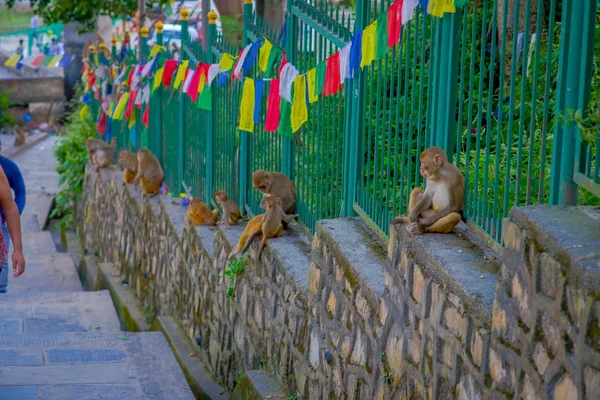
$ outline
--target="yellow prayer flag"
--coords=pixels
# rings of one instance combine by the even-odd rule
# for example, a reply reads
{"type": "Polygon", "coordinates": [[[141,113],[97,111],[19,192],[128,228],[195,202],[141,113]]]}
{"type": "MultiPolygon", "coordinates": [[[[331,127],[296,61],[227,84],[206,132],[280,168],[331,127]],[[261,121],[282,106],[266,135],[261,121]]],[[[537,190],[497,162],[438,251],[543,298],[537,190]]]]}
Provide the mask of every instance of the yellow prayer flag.
{"type": "Polygon", "coordinates": [[[152,49],[149,56],[151,58],[155,57],[159,52],[167,50],[165,48],[165,47],[155,44],[152,48],[152,49]]]}
{"type": "Polygon", "coordinates": [[[136,109],[132,109],[131,112],[128,125],[128,129],[130,129],[135,125],[136,121],[136,117],[137,111],[136,109]]]}
{"type": "Polygon", "coordinates": [[[174,83],[174,88],[178,90],[182,83],[186,73],[189,62],[190,61],[186,60],[179,65],[174,83]]]}
{"type": "Polygon", "coordinates": [[[242,98],[240,105],[240,118],[239,129],[245,131],[249,132],[253,132],[254,128],[254,122],[253,118],[254,114],[255,88],[254,80],[250,78],[246,78],[244,82],[242,98]]]}
{"type": "Polygon", "coordinates": [[[259,67],[263,73],[266,73],[268,65],[269,58],[273,45],[266,39],[265,39],[263,44],[260,49],[259,58],[259,67]]]}
{"type": "Polygon", "coordinates": [[[4,65],[8,67],[16,67],[17,64],[21,56],[19,55],[15,55],[7,59],[4,65]]]}
{"type": "Polygon", "coordinates": [[[308,120],[308,112],[306,102],[306,75],[298,75],[294,81],[293,86],[294,91],[293,95],[291,113],[291,126],[294,133],[308,120]]]}
{"type": "Polygon", "coordinates": [[[156,90],[160,85],[161,84],[164,71],[164,67],[161,67],[156,73],[154,79],[153,86],[153,90],[156,90]]]}
{"type": "Polygon", "coordinates": [[[221,57],[220,64],[220,70],[223,71],[227,71],[231,69],[233,67],[235,60],[234,56],[228,53],[223,53],[221,57]]]}
{"type": "Polygon", "coordinates": [[[310,105],[318,100],[318,97],[316,89],[316,67],[307,72],[307,75],[306,73],[308,87],[309,99],[310,105]]]}
{"type": "Polygon", "coordinates": [[[428,4],[427,11],[430,15],[441,18],[446,13],[455,13],[456,11],[455,4],[455,0],[429,0],[428,4]]]}
{"type": "Polygon", "coordinates": [[[86,119],[89,113],[89,107],[86,105],[84,105],[81,109],[79,115],[80,117],[86,119]]]}
{"type": "Polygon", "coordinates": [[[206,86],[206,76],[205,74],[201,74],[201,75],[198,86],[198,94],[202,93],[204,90],[206,86]]]}
{"type": "Polygon", "coordinates": [[[361,68],[368,66],[376,59],[376,51],[377,39],[376,35],[377,29],[377,20],[376,20],[364,29],[362,39],[362,47],[361,68]]]}
{"type": "Polygon", "coordinates": [[[62,60],[63,56],[59,55],[54,57],[53,57],[49,63],[48,62],[48,67],[52,68],[56,68],[57,67],[59,62],[62,60]]]}
{"type": "Polygon", "coordinates": [[[130,93],[126,91],[120,99],[116,107],[114,114],[114,119],[117,120],[122,120],[126,105],[127,105],[129,98],[130,93]]]}

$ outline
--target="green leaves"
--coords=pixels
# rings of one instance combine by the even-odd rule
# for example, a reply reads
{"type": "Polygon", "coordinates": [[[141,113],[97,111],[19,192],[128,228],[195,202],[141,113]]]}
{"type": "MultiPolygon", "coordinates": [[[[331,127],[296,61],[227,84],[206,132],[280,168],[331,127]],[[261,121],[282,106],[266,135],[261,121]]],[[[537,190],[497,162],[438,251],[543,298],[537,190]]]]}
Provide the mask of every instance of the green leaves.
{"type": "Polygon", "coordinates": [[[224,271],[224,274],[230,278],[229,281],[227,293],[227,297],[230,298],[234,296],[235,292],[235,282],[237,277],[243,273],[248,259],[248,254],[246,254],[234,260],[232,260],[224,271]]]}

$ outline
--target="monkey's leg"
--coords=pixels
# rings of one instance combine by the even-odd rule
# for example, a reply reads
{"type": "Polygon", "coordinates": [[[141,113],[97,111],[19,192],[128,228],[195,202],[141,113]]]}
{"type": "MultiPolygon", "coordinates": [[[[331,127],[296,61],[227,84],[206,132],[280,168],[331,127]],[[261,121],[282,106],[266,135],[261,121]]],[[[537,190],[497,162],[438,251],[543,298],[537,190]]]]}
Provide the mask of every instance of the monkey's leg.
{"type": "Polygon", "coordinates": [[[441,233],[446,234],[452,232],[456,225],[461,221],[461,217],[459,213],[451,213],[435,222],[432,226],[425,227],[425,231],[429,233],[441,233]]]}
{"type": "Polygon", "coordinates": [[[260,262],[261,256],[261,254],[264,248],[265,246],[266,248],[266,243],[268,239],[267,235],[262,234],[264,235],[263,236],[261,244],[258,253],[257,258],[260,262]]]}
{"type": "MultiPolygon", "coordinates": [[[[414,188],[411,192],[408,208],[408,212],[412,211],[412,210],[421,199],[424,193],[421,188],[414,188]]],[[[399,223],[408,223],[409,221],[407,216],[399,216],[391,221],[392,226],[399,223]]]]}

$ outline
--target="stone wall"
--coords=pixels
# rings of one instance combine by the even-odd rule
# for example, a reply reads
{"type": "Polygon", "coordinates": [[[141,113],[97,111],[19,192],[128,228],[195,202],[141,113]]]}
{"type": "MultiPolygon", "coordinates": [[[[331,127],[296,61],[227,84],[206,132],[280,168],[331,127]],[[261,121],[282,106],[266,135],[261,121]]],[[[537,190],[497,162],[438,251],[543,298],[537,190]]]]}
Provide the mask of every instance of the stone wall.
{"type": "Polygon", "coordinates": [[[122,187],[118,170],[105,170],[99,180],[96,175],[88,175],[79,209],[80,231],[88,250],[119,266],[123,284],[131,286],[147,311],[174,316],[202,351],[198,352],[216,378],[232,389],[244,371],[259,368],[274,374],[298,398],[388,399],[393,398],[597,398],[600,387],[600,334],[597,283],[598,259],[577,259],[600,251],[600,216],[597,211],[529,208],[513,211],[503,230],[506,249],[501,260],[466,231],[457,234],[410,237],[401,229],[393,229],[387,249],[357,218],[320,221],[312,239],[294,224],[285,237],[269,241],[261,262],[256,261],[256,245],[252,246],[248,265],[236,284],[235,297],[226,298],[228,278],[222,277],[228,254],[239,238],[244,227],[237,226],[227,230],[190,226],[184,219],[186,209],[170,198],[143,199],[131,186],[122,187]],[[553,212],[553,219],[575,220],[577,229],[543,222],[553,212]]]}

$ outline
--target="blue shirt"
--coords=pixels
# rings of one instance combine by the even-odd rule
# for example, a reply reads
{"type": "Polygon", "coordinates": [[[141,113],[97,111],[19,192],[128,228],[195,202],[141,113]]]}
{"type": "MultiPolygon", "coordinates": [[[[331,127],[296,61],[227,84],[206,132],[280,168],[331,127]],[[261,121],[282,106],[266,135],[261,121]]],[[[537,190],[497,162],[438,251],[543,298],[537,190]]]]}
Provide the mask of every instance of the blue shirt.
{"type": "MultiPolygon", "coordinates": [[[[13,190],[16,204],[21,215],[26,203],[26,189],[23,177],[19,168],[15,162],[5,157],[0,155],[0,165],[3,169],[11,189],[13,190]]],[[[0,209],[0,214],[3,223],[5,222],[4,211],[0,209]]]]}

